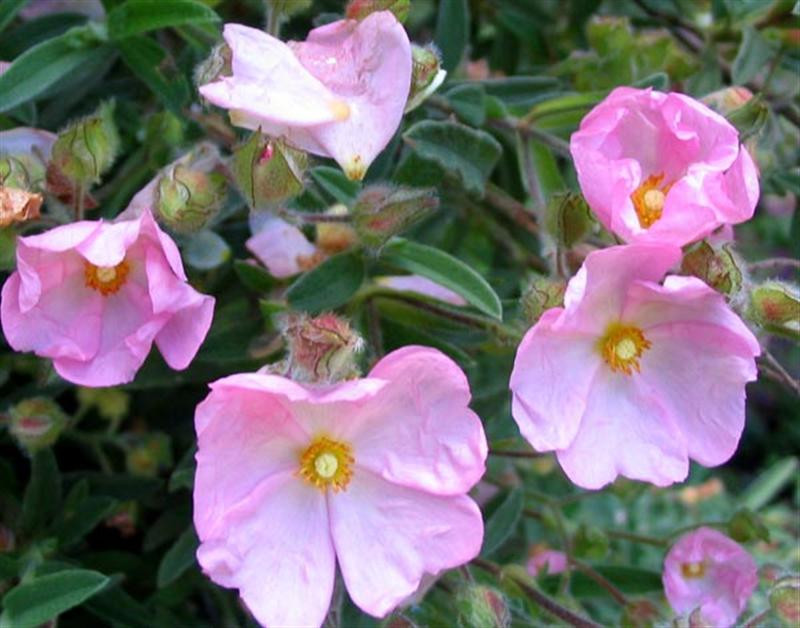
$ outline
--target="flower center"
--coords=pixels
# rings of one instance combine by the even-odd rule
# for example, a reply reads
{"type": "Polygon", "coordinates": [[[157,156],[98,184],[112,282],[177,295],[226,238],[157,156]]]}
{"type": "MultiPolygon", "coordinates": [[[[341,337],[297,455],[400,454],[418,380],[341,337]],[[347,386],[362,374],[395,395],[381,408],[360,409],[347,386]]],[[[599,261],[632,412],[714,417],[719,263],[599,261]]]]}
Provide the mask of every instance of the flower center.
{"type": "Polygon", "coordinates": [[[648,228],[658,220],[662,214],[666,197],[672,184],[666,185],[660,185],[665,175],[661,174],[648,176],[643,183],[630,195],[641,227],[648,228]]]}
{"type": "Polygon", "coordinates": [[[681,570],[682,576],[686,579],[699,579],[704,577],[706,570],[706,566],[705,562],[701,561],[699,562],[687,562],[681,564],[681,570]]]}
{"type": "Polygon", "coordinates": [[[98,291],[104,296],[116,293],[126,281],[130,269],[127,262],[125,260],[114,266],[99,266],[86,262],[84,272],[86,286],[98,291]]]}
{"type": "Polygon", "coordinates": [[[634,370],[640,372],[639,360],[644,351],[650,348],[651,344],[645,337],[642,331],[638,327],[617,323],[610,325],[599,343],[599,349],[604,359],[613,371],[621,371],[627,375],[631,375],[634,370]]]}
{"type": "Polygon", "coordinates": [[[352,467],[354,460],[352,453],[352,449],[349,444],[333,440],[326,437],[319,437],[301,454],[299,475],[324,492],[330,486],[336,492],[346,489],[353,474],[352,467]]]}

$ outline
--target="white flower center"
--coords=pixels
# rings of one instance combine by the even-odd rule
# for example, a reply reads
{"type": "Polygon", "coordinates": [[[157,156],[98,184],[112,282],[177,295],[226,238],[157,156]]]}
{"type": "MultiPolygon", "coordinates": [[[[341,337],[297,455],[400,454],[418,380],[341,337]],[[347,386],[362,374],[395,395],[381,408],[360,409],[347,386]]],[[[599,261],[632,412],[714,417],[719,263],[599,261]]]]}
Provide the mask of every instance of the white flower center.
{"type": "Polygon", "coordinates": [[[324,452],[315,458],[314,463],[314,467],[317,473],[322,477],[326,479],[332,478],[338,470],[339,465],[337,457],[333,454],[329,452],[324,452]]]}

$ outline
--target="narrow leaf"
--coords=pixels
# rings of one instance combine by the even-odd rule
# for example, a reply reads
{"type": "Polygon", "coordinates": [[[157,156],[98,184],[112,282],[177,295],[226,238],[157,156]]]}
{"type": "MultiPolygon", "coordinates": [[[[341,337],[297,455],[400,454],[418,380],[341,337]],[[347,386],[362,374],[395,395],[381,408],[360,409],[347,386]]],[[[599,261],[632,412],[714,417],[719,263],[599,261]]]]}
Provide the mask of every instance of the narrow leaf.
{"type": "Polygon", "coordinates": [[[117,40],[157,29],[192,24],[218,22],[220,18],[211,8],[201,2],[194,0],[128,0],[110,11],[108,15],[109,33],[111,38],[117,40]]]}
{"type": "Polygon", "coordinates": [[[157,577],[157,584],[159,588],[163,588],[173,582],[195,563],[195,554],[199,543],[193,527],[189,527],[178,539],[172,547],[165,553],[158,570],[157,577]]]}
{"type": "Polygon", "coordinates": [[[751,510],[756,511],[771,502],[774,497],[790,482],[796,477],[798,466],[798,459],[794,457],[787,457],[775,463],[754,480],[742,495],[741,502],[743,506],[751,510]]]}
{"type": "Polygon", "coordinates": [[[510,491],[494,512],[490,515],[486,523],[486,527],[481,555],[488,556],[502,545],[505,540],[512,534],[520,519],[523,507],[523,491],[519,486],[510,491]]]}
{"type": "Polygon", "coordinates": [[[29,0],[0,0],[0,32],[5,28],[29,0]]]}
{"type": "Polygon", "coordinates": [[[469,36],[469,8],[467,0],[442,0],[439,4],[439,9],[434,40],[442,54],[442,66],[446,71],[451,72],[458,66],[464,54],[469,36]]]}
{"type": "Polygon", "coordinates": [[[363,283],[365,272],[363,261],[360,254],[356,252],[348,252],[333,256],[312,270],[298,278],[288,289],[287,294],[289,302],[294,308],[314,314],[344,305],[363,283]]]}

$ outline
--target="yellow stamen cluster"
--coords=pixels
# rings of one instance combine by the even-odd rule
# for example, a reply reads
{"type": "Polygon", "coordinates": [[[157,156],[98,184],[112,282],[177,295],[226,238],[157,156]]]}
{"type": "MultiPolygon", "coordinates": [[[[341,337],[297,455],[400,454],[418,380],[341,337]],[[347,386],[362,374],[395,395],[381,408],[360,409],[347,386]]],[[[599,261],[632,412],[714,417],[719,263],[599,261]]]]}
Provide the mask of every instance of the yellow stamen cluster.
{"type": "Polygon", "coordinates": [[[686,579],[698,579],[703,578],[706,572],[706,563],[701,561],[702,562],[687,562],[681,564],[681,570],[682,576],[686,579]]]}
{"type": "Polygon", "coordinates": [[[116,293],[126,281],[130,270],[129,264],[125,260],[114,266],[99,266],[86,262],[84,272],[86,286],[98,291],[104,296],[116,293]]]}
{"type": "Polygon", "coordinates": [[[630,376],[634,370],[639,373],[640,369],[639,360],[644,351],[651,347],[651,343],[645,337],[642,331],[638,327],[617,323],[610,325],[599,343],[599,349],[605,361],[613,371],[620,371],[630,376]]]}
{"type": "Polygon", "coordinates": [[[644,228],[648,228],[658,220],[662,214],[666,197],[670,189],[672,184],[665,185],[661,185],[665,175],[662,174],[648,176],[645,180],[631,195],[631,199],[638,217],[640,225],[644,228]]]}
{"type": "Polygon", "coordinates": [[[336,492],[346,489],[353,474],[352,466],[354,462],[351,445],[324,437],[319,437],[301,454],[299,475],[318,488],[323,491],[330,487],[336,492]]]}

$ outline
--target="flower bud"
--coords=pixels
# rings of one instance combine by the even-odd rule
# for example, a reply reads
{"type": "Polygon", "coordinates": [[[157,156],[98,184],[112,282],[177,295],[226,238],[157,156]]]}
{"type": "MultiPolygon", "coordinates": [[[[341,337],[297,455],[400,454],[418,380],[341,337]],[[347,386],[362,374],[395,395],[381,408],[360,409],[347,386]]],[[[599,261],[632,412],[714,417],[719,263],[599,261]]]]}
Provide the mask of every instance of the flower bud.
{"type": "Polygon", "coordinates": [[[126,468],[133,475],[148,477],[155,477],[161,471],[171,466],[173,462],[170,439],[167,435],[161,432],[150,432],[143,434],[129,434],[124,437],[123,443],[126,450],[126,468]]]}
{"type": "Polygon", "coordinates": [[[397,188],[384,185],[375,185],[366,188],[361,192],[353,209],[353,224],[362,244],[368,248],[378,249],[393,236],[400,233],[437,208],[439,204],[435,189],[431,188],[416,189],[412,188],[397,188]]]}
{"type": "Polygon", "coordinates": [[[770,537],[769,531],[766,527],[759,516],[749,509],[743,508],[735,513],[728,523],[728,535],[736,541],[742,543],[755,540],[762,540],[769,543],[770,537]]]}
{"type": "Polygon", "coordinates": [[[800,625],[800,577],[795,575],[785,577],[779,580],[771,590],[768,595],[770,606],[774,614],[784,626],[793,627],[800,625]]]}
{"type": "Polygon", "coordinates": [[[724,245],[716,248],[707,242],[703,241],[693,247],[684,255],[681,265],[681,271],[685,274],[697,277],[722,294],[733,296],[741,290],[743,282],[742,264],[729,245],[724,245]]]}
{"type": "Polygon", "coordinates": [[[797,286],[775,281],[768,281],[754,287],[751,292],[751,313],[753,318],[763,326],[775,326],[800,331],[800,291],[797,286]]]}
{"type": "Polygon", "coordinates": [[[760,582],[762,586],[767,586],[775,584],[785,573],[784,569],[781,566],[774,563],[768,563],[761,566],[758,572],[760,582]]]}
{"type": "Polygon", "coordinates": [[[654,626],[659,618],[659,614],[657,606],[651,601],[642,599],[632,601],[624,608],[620,623],[623,628],[648,628],[654,626]]]}
{"type": "Polygon", "coordinates": [[[10,433],[24,449],[30,453],[53,445],[67,424],[68,420],[67,416],[57,404],[48,398],[32,398],[21,401],[10,409],[10,433]]]}
{"type": "Polygon", "coordinates": [[[232,170],[238,188],[252,209],[268,209],[281,202],[302,192],[304,186],[303,179],[308,163],[307,155],[288,146],[282,140],[269,138],[255,131],[247,141],[235,150],[232,160],[232,170]]]}
{"type": "Polygon", "coordinates": [[[502,593],[494,588],[482,585],[470,585],[463,588],[459,593],[456,600],[456,607],[458,614],[458,625],[464,628],[478,626],[485,628],[505,628],[510,625],[511,620],[508,605],[502,593]]]}
{"type": "Polygon", "coordinates": [[[419,106],[443,83],[447,73],[441,66],[441,55],[437,47],[433,43],[423,47],[412,43],[412,76],[410,89],[405,111],[407,113],[419,106]]]}
{"type": "Polygon", "coordinates": [[[231,64],[232,54],[229,46],[225,43],[220,43],[215,46],[207,58],[195,67],[194,74],[194,81],[196,86],[201,86],[215,81],[222,76],[231,76],[233,72],[231,64]]]}
{"type": "Polygon", "coordinates": [[[283,334],[287,342],[289,354],[287,375],[294,380],[304,382],[330,383],[353,377],[358,373],[355,362],[356,354],[362,347],[363,342],[359,335],[351,328],[348,322],[332,314],[326,313],[313,318],[303,314],[288,314],[283,324],[283,334]]]}
{"type": "Polygon", "coordinates": [[[158,217],[164,224],[178,232],[187,233],[199,231],[217,214],[225,198],[227,187],[225,177],[219,172],[206,172],[179,164],[165,172],[159,182],[156,197],[156,208],[158,217]]]}
{"type": "Polygon", "coordinates": [[[525,318],[531,325],[538,321],[542,314],[550,308],[562,306],[566,287],[566,281],[542,276],[536,276],[524,291],[522,295],[522,307],[525,318]]]}
{"type": "Polygon", "coordinates": [[[101,177],[113,163],[119,148],[119,138],[113,118],[114,104],[110,102],[101,104],[95,113],[70,125],[60,133],[52,149],[50,165],[72,182],[85,185],[99,182],[101,177]]]}
{"type": "Polygon", "coordinates": [[[373,13],[379,11],[391,11],[399,22],[403,22],[407,19],[410,9],[410,0],[350,0],[345,11],[345,15],[347,19],[361,20],[373,13]]]}
{"type": "Polygon", "coordinates": [[[8,155],[0,158],[0,186],[22,189],[29,189],[31,186],[31,178],[25,165],[22,161],[12,156],[8,155]]]}
{"type": "MultiPolygon", "coordinates": [[[[352,227],[348,223],[334,222],[321,222],[316,224],[316,237],[315,242],[319,250],[326,255],[333,255],[349,248],[355,244],[358,240],[358,236],[352,227]]],[[[337,204],[328,209],[327,214],[338,216],[349,214],[347,207],[341,204],[337,204]]]]}
{"type": "Polygon", "coordinates": [[[753,97],[753,93],[747,88],[740,86],[732,86],[717,90],[708,94],[701,99],[701,102],[716,112],[725,116],[749,102],[753,97]]]}
{"type": "Polygon", "coordinates": [[[94,407],[100,416],[109,421],[118,422],[128,414],[130,402],[130,395],[125,391],[115,388],[95,388],[79,387],[77,390],[77,398],[82,407],[94,407]]]}
{"type": "Polygon", "coordinates": [[[741,106],[735,109],[726,115],[727,120],[739,131],[739,137],[741,142],[745,142],[759,133],[766,123],[769,116],[769,109],[762,97],[758,96],[751,99],[741,106]]]}
{"type": "Polygon", "coordinates": [[[571,192],[567,192],[554,195],[547,205],[545,212],[545,226],[560,247],[568,249],[578,242],[588,231],[592,223],[591,215],[587,204],[582,195],[571,192]]]}
{"type": "Polygon", "coordinates": [[[609,549],[609,540],[605,533],[597,527],[588,525],[584,523],[579,526],[573,540],[573,547],[575,556],[591,559],[601,559],[605,557],[609,549]]]}

